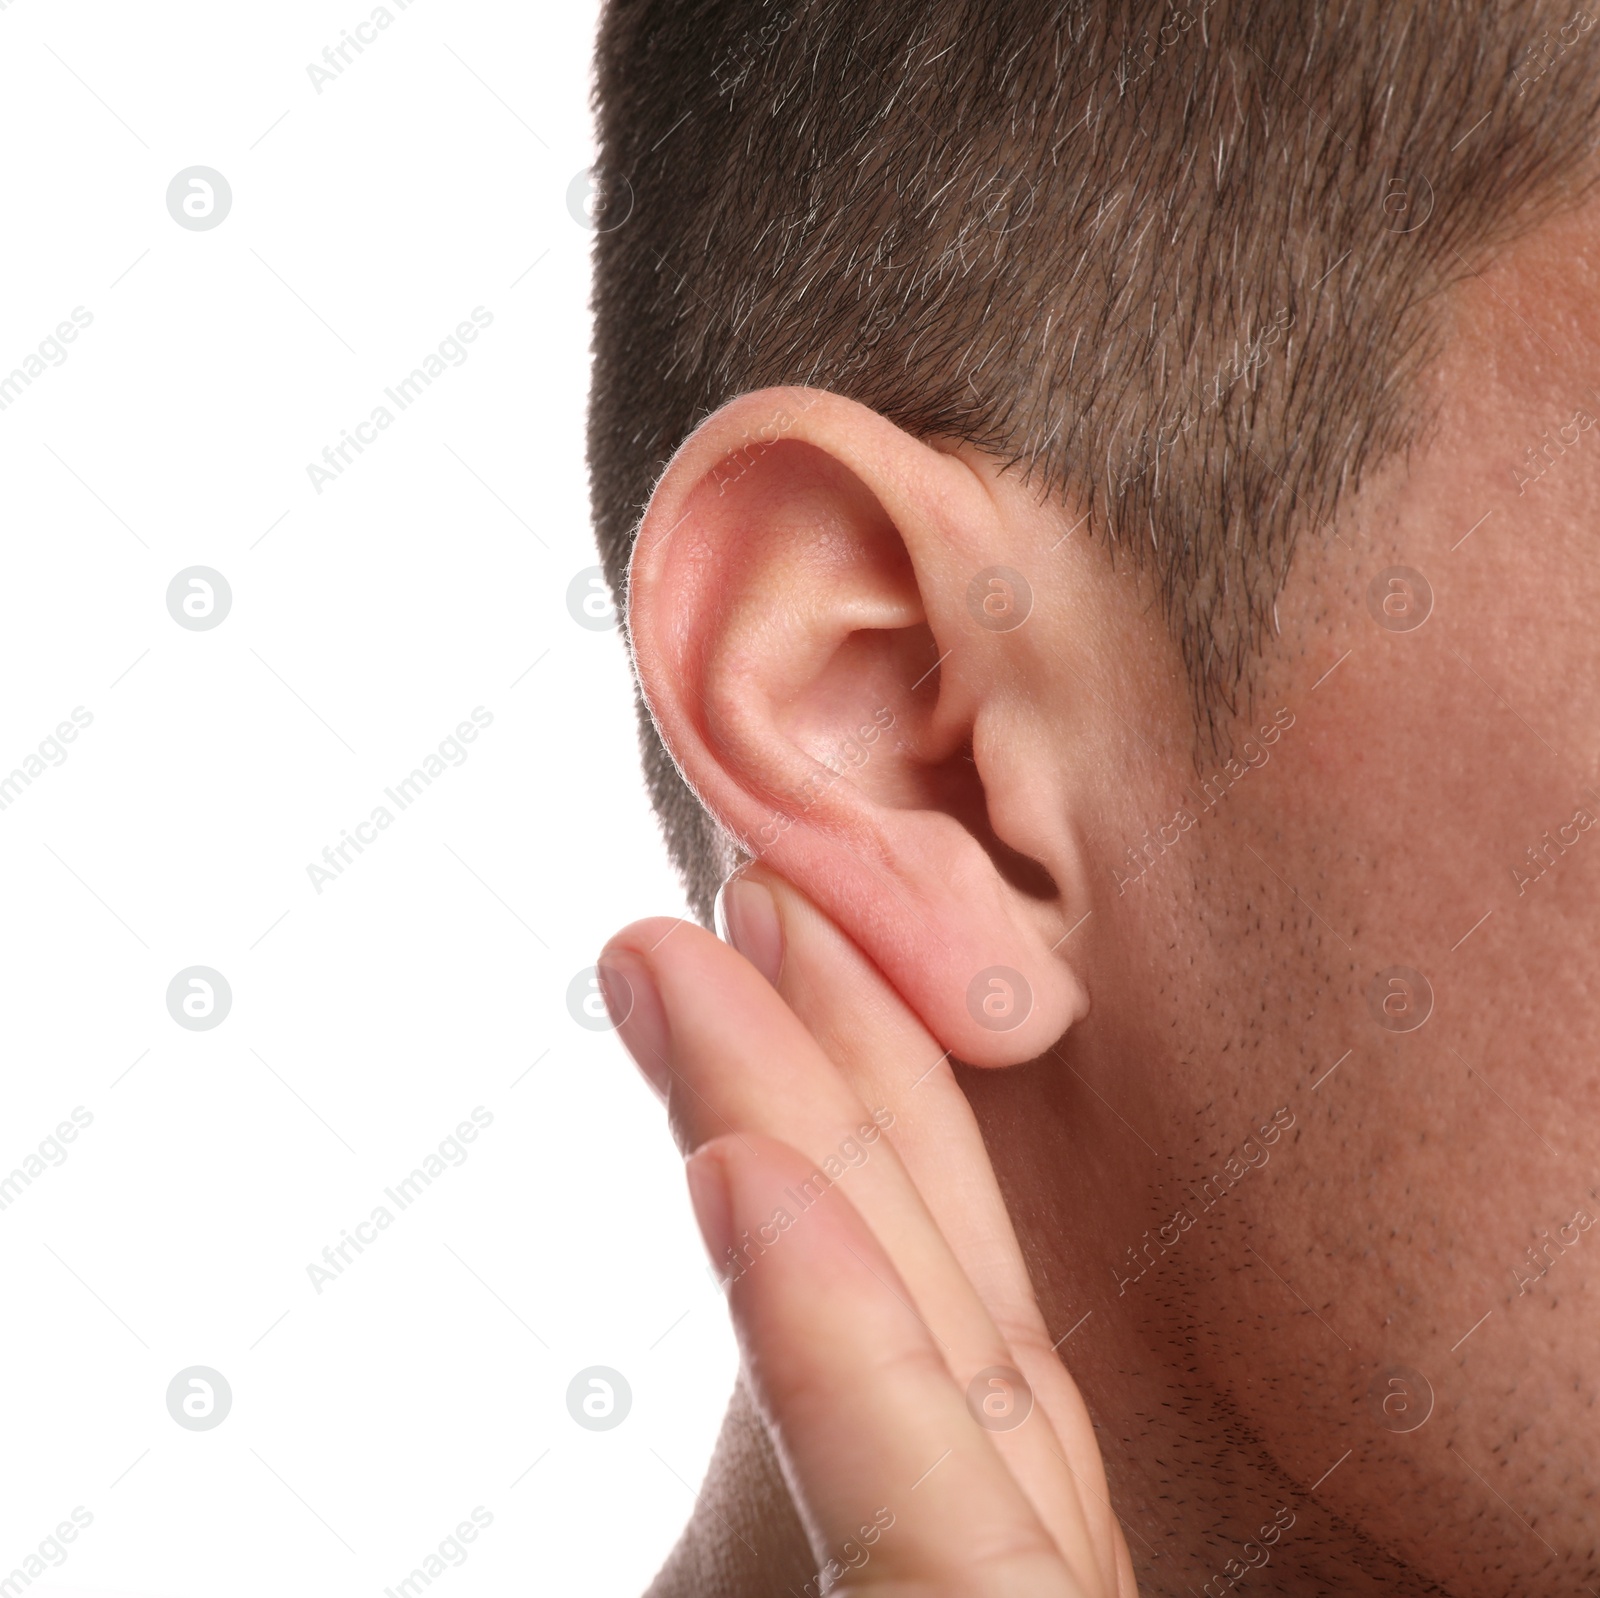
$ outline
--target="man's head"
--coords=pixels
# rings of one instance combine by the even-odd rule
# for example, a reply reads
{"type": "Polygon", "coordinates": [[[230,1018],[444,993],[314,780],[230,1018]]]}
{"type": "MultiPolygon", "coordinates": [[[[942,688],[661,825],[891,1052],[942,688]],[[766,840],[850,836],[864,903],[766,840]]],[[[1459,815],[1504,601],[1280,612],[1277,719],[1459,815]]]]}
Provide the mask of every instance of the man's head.
{"type": "Polygon", "coordinates": [[[1571,7],[858,5],[614,4],[600,49],[601,177],[613,205],[599,239],[592,455],[603,555],[619,590],[643,505],[628,617],[643,684],[676,769],[645,725],[647,763],[670,843],[700,905],[740,854],[759,855],[824,908],[884,971],[958,1059],[1016,1069],[967,1077],[1055,1325],[1095,1311],[1066,1352],[1098,1415],[1134,1553],[1151,1580],[1197,1541],[1221,1553],[1291,1494],[1327,1549],[1370,1546],[1461,1593],[1570,1592],[1597,1580],[1589,1502],[1600,1357],[1589,1334],[1596,1094],[1600,695],[1593,650],[1600,586],[1586,514],[1600,492],[1600,210],[1587,201],[1600,39],[1571,7]]]}

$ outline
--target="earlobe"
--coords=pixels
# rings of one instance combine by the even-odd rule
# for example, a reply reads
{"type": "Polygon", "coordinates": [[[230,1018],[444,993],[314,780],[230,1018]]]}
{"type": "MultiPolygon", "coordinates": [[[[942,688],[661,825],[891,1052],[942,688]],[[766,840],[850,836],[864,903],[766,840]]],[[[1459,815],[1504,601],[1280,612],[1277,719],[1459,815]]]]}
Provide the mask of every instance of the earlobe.
{"type": "Polygon", "coordinates": [[[769,390],[731,402],[688,439],[658,485],[636,543],[628,588],[629,627],[642,688],[664,741],[697,794],[742,848],[792,882],[866,952],[952,1055],[975,1065],[1013,1064],[1042,1055],[1088,1007],[1084,989],[1050,938],[1065,911],[1046,872],[1019,870],[1017,848],[990,821],[1038,805],[985,789],[985,768],[1013,781],[1023,763],[983,758],[1001,735],[1014,742],[1038,697],[1033,647],[1003,621],[1015,550],[1007,526],[971,469],[853,402],[813,390],[769,390]]]}

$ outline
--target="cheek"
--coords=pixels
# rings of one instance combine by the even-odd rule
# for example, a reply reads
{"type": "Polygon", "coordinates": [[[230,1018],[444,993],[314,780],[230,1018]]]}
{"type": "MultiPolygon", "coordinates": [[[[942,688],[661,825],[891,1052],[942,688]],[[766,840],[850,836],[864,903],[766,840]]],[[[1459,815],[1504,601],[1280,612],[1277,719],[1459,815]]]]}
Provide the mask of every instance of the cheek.
{"type": "MultiPolygon", "coordinates": [[[[1572,1173],[1600,1138],[1600,1006],[1593,974],[1600,951],[1600,846],[1569,824],[1600,764],[1600,676],[1592,617],[1600,607],[1600,581],[1579,556],[1577,508],[1540,529],[1548,547],[1485,544],[1475,568],[1448,565],[1449,546],[1482,512],[1426,484],[1445,504],[1439,533],[1323,566],[1321,581],[1279,603],[1286,645],[1261,696],[1296,712],[1266,767],[1239,781],[1197,835],[1208,843],[1192,914],[1229,953],[1206,976],[1207,1003],[1192,1015],[1196,1055],[1232,1061],[1226,1079],[1205,1075],[1190,1107],[1212,1148],[1238,1147],[1224,1116],[1205,1107],[1207,1089],[1248,1111],[1288,1104],[1298,1124],[1228,1196],[1228,1215],[1184,1242],[1198,1317],[1218,1332],[1207,1370],[1245,1403],[1245,1422],[1282,1459],[1312,1436],[1350,1436],[1354,1414],[1375,1447],[1410,1446],[1413,1489],[1459,1548],[1490,1509],[1481,1484],[1442,1443],[1436,1416],[1467,1401],[1556,1546],[1578,1532],[1578,1508],[1546,1468],[1591,1475],[1600,1459],[1592,1429],[1564,1425],[1536,1444],[1536,1417],[1568,1391],[1600,1387],[1600,1346],[1584,1329],[1592,1268],[1582,1245],[1555,1260],[1537,1288],[1519,1297],[1511,1270],[1543,1227],[1553,1234],[1588,1190],[1572,1173]],[[1385,629],[1371,618],[1365,588],[1376,568],[1401,564],[1436,572],[1432,615],[1411,632],[1385,629]],[[1367,1414],[1367,1382],[1392,1366],[1425,1372],[1435,1386],[1433,1427],[1393,1435],[1367,1414]],[[1226,1253],[1258,1233],[1275,1239],[1266,1264],[1231,1270],[1226,1253]],[[1545,873],[1522,894],[1511,871],[1532,847],[1545,850],[1545,873]],[[1463,1353],[1477,1374],[1462,1386],[1463,1353]]],[[[1404,1551],[1431,1536],[1400,1512],[1394,1472],[1335,1474],[1317,1496],[1404,1551]]]]}

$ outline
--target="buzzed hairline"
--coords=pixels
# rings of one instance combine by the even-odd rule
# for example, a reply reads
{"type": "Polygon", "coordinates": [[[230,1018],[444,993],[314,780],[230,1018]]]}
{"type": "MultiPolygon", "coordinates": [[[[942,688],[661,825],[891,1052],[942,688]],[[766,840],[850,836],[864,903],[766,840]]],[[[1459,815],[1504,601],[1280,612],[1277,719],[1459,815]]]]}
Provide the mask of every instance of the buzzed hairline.
{"type": "MultiPolygon", "coordinates": [[[[1152,582],[1188,675],[1197,732],[1217,739],[1237,715],[1298,540],[1324,535],[1365,475],[1415,442],[1426,421],[1415,380],[1439,349],[1441,291],[1590,183],[1600,83],[1600,38],[1563,41],[1559,6],[1334,3],[1310,13],[1269,0],[1197,0],[1192,4],[843,0],[610,0],[597,49],[598,183],[632,198],[625,222],[595,237],[595,364],[588,433],[594,512],[604,568],[626,611],[626,558],[656,475],[699,420],[742,391],[791,384],[846,393],[920,438],[965,442],[1088,511],[1095,536],[1152,582]]],[[[644,769],[669,848],[700,916],[740,853],[678,775],[640,703],[644,769]]]]}

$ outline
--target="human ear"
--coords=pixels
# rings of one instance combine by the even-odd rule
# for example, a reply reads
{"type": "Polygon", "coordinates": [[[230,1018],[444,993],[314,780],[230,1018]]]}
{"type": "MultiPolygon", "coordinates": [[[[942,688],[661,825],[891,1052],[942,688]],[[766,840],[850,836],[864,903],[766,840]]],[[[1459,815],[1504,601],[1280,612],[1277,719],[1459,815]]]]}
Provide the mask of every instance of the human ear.
{"type": "Polygon", "coordinates": [[[1041,726],[1050,661],[1043,630],[1026,625],[1039,597],[1015,568],[1039,561],[968,461],[918,440],[867,408],[828,393],[783,388],[744,395],[709,418],[681,448],[657,485],[632,554],[627,600],[630,635],[643,692],[664,741],[694,791],[741,847],[795,884],[874,961],[946,1049],[968,1064],[1003,1066],[1040,1056],[1088,1009],[1086,991],[1058,946],[1072,911],[1057,862],[1044,866],[1049,764],[1041,726]]]}

